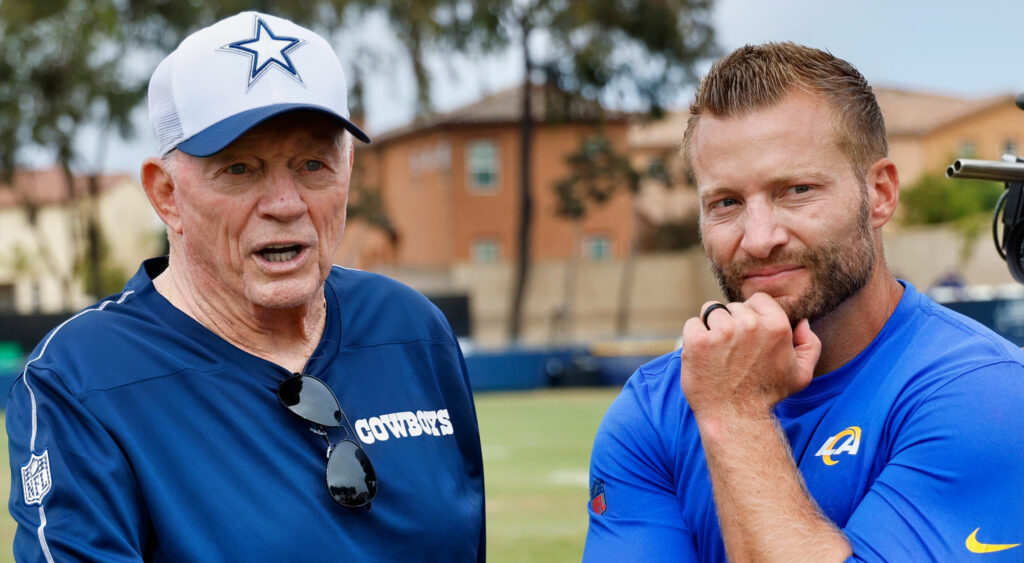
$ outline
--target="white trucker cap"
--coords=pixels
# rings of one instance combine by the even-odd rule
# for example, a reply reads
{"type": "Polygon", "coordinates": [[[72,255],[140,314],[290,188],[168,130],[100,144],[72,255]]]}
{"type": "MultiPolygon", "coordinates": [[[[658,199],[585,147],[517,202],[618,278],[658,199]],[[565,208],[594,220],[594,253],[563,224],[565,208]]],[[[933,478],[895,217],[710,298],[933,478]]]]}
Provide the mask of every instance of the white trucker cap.
{"type": "Polygon", "coordinates": [[[204,157],[217,153],[255,125],[280,113],[301,109],[317,110],[335,118],[359,140],[370,142],[366,134],[349,121],[346,81],[340,61],[328,42],[314,32],[281,18],[251,11],[237,14],[196,32],[184,39],[179,46],[158,65],[150,80],[148,94],[150,121],[158,140],[161,157],[176,148],[190,155],[204,157]]]}

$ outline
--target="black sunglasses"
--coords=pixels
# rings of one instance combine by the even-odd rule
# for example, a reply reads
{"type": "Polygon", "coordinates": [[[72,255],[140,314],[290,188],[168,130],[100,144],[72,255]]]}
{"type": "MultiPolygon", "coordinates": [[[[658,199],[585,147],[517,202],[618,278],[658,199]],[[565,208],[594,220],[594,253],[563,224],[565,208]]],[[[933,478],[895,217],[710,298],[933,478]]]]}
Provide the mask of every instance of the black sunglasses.
{"type": "Polygon", "coordinates": [[[378,482],[374,468],[361,445],[352,438],[353,432],[336,396],[324,382],[310,375],[296,374],[280,383],[277,394],[282,405],[299,417],[318,426],[317,431],[328,444],[326,478],[329,493],[336,503],[349,508],[369,507],[370,502],[377,493],[378,482]],[[332,444],[323,427],[335,427],[344,428],[349,437],[332,444]]]}

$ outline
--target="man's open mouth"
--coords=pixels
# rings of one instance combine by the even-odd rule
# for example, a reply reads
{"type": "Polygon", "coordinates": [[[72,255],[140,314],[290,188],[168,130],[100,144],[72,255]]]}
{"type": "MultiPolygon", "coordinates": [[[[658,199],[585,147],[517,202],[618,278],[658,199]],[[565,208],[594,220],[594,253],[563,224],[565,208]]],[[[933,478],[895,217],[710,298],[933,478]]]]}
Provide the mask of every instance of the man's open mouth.
{"type": "Polygon", "coordinates": [[[303,247],[297,244],[291,245],[270,245],[257,252],[263,259],[269,262],[285,262],[293,259],[302,251],[303,247]]]}

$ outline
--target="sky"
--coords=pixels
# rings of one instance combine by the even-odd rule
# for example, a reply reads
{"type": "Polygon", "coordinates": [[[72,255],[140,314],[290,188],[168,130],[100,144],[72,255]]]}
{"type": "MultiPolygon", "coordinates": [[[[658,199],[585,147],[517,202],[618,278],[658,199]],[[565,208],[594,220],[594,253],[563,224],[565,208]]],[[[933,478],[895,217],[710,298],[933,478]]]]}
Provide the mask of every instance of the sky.
{"type": "MultiPolygon", "coordinates": [[[[845,0],[717,0],[713,17],[719,44],[725,53],[750,42],[791,41],[826,50],[854,64],[872,85],[967,97],[1024,92],[1024,2],[1007,0],[974,0],[970,2],[945,0],[845,0]]],[[[427,61],[434,80],[432,95],[436,110],[448,111],[522,82],[521,60],[514,51],[483,58],[436,56],[427,61]]],[[[372,136],[407,123],[413,118],[414,94],[409,68],[396,46],[384,49],[379,75],[367,77],[367,131],[372,136]]],[[[138,111],[138,132],[133,140],[111,139],[103,164],[108,172],[122,172],[137,176],[142,159],[155,153],[156,144],[142,108],[138,111]]],[[[371,25],[352,38],[353,43],[387,36],[385,28],[371,25]]],[[[680,92],[679,110],[688,103],[690,92],[680,92]]],[[[86,135],[82,146],[95,145],[96,140],[86,135]]],[[[343,43],[337,46],[340,52],[350,46],[343,43]]]]}

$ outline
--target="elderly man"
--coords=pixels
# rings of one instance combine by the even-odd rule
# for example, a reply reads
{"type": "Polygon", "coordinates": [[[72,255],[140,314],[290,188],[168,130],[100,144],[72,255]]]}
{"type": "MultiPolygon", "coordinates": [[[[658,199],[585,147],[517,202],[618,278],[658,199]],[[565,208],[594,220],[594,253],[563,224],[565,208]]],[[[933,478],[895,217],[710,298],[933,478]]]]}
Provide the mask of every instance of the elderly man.
{"type": "Polygon", "coordinates": [[[887,271],[880,231],[896,210],[898,175],[888,153],[883,118],[870,88],[853,66],[824,52],[791,44],[745,46],[715,64],[701,83],[682,147],[699,190],[701,242],[729,303],[709,303],[683,327],[683,350],[639,368],[606,414],[595,441],[591,466],[590,526],[584,556],[585,561],[844,561],[954,561],[984,555],[984,561],[1020,561],[1024,554],[1024,450],[1016,445],[1024,439],[1024,353],[981,325],[941,307],[887,271]]]}
{"type": "Polygon", "coordinates": [[[11,393],[7,416],[13,484],[9,507],[19,525],[13,548],[19,561],[309,561],[484,560],[484,525],[482,462],[474,406],[462,354],[444,317],[424,297],[385,277],[331,266],[344,229],[354,137],[369,140],[348,118],[346,83],[337,57],[325,39],[286,20],[247,11],[190,35],[154,72],[149,89],[150,116],[163,156],[145,161],[141,181],[154,208],[167,227],[171,255],[145,262],[123,292],[75,315],[48,335],[34,352],[11,393]]]}

